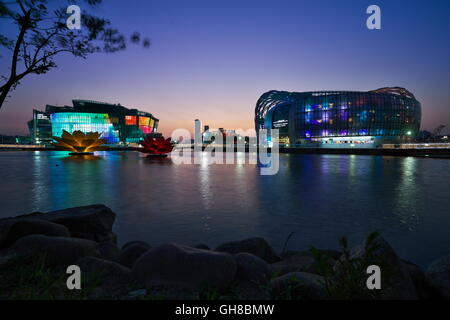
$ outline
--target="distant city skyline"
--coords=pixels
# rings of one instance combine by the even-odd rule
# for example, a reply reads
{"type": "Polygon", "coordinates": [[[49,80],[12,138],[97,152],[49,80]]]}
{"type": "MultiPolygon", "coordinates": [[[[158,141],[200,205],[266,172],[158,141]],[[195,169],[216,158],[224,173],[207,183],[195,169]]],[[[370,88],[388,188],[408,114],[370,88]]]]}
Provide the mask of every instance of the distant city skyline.
{"type": "MultiPolygon", "coordinates": [[[[193,131],[194,119],[199,119],[212,128],[241,129],[254,129],[254,108],[259,97],[269,90],[298,91],[335,90],[367,91],[388,86],[400,86],[412,91],[423,106],[422,129],[431,130],[441,124],[448,125],[444,132],[450,131],[450,42],[448,42],[450,1],[438,0],[426,4],[422,1],[376,1],[382,11],[382,30],[370,30],[366,29],[366,8],[373,3],[362,0],[342,1],[324,0],[318,1],[258,0],[236,1],[135,1],[132,5],[123,1],[113,0],[101,4],[97,14],[110,19],[122,32],[130,34],[136,29],[153,40],[149,50],[133,47],[115,54],[94,54],[84,60],[65,55],[57,58],[58,68],[44,75],[33,75],[23,80],[0,111],[0,134],[28,134],[27,121],[31,119],[33,109],[45,109],[45,105],[71,105],[72,99],[85,99],[117,104],[150,112],[160,120],[159,131],[168,136],[176,128],[185,128],[193,131]]],[[[17,35],[17,27],[0,21],[1,33],[17,35]]],[[[0,52],[0,70],[8,70],[9,54],[0,52]]]]}

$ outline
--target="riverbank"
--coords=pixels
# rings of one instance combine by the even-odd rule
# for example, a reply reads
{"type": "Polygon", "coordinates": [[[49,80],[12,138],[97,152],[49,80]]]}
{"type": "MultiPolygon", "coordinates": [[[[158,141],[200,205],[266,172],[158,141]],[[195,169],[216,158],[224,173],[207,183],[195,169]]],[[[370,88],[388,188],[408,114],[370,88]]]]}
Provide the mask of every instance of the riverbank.
{"type": "Polygon", "coordinates": [[[53,151],[56,149],[38,145],[27,145],[7,144],[0,144],[0,152],[3,151],[53,151]]]}
{"type": "Polygon", "coordinates": [[[361,155],[384,156],[409,157],[425,157],[446,159],[450,159],[450,148],[427,148],[407,149],[373,148],[280,148],[280,153],[297,154],[329,154],[352,155],[361,155]]]}
{"type": "Polygon", "coordinates": [[[402,260],[385,240],[378,234],[369,235],[365,242],[355,247],[350,247],[344,237],[341,241],[341,250],[319,250],[275,252],[267,241],[261,238],[252,238],[224,243],[212,249],[204,244],[187,245],[170,243],[156,246],[140,241],[128,242],[118,249],[116,236],[112,230],[116,214],[102,204],[44,213],[36,213],[0,220],[0,299],[235,299],[298,300],[359,299],[401,299],[405,300],[450,298],[450,256],[444,257],[430,264],[426,272],[412,262],[402,260]],[[82,271],[82,290],[68,290],[66,284],[68,265],[78,265],[82,271]],[[382,290],[368,290],[366,283],[369,276],[366,271],[369,265],[378,265],[381,269],[382,290]]]}
{"type": "MultiPolygon", "coordinates": [[[[443,159],[450,159],[450,148],[417,148],[413,149],[391,148],[308,148],[285,148],[283,147],[278,149],[280,153],[291,154],[327,154],[350,155],[361,155],[384,156],[407,157],[425,157],[443,159]]],[[[0,145],[0,152],[5,151],[57,151],[56,149],[51,147],[18,145],[0,145]]],[[[110,147],[105,151],[137,151],[135,147],[110,147]]],[[[240,152],[241,150],[233,147],[233,152],[240,152]]],[[[250,148],[247,146],[244,150],[244,152],[249,152],[250,148]]],[[[225,147],[223,147],[223,152],[230,151],[225,147]]],[[[202,149],[204,151],[206,147],[205,145],[202,149]]],[[[271,152],[270,147],[267,152],[271,152]]]]}

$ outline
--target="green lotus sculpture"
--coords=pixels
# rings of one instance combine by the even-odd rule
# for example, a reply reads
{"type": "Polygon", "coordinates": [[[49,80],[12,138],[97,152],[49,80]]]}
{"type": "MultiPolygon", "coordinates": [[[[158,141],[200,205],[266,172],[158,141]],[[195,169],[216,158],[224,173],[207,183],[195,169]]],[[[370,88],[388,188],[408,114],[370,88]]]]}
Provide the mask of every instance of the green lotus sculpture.
{"type": "Polygon", "coordinates": [[[107,147],[101,146],[107,143],[106,139],[100,138],[100,134],[98,132],[94,132],[84,133],[80,131],[75,131],[71,134],[63,129],[62,137],[51,137],[58,142],[53,144],[57,149],[62,150],[71,151],[70,155],[71,154],[75,155],[84,154],[91,154],[95,151],[107,150],[107,147]]]}

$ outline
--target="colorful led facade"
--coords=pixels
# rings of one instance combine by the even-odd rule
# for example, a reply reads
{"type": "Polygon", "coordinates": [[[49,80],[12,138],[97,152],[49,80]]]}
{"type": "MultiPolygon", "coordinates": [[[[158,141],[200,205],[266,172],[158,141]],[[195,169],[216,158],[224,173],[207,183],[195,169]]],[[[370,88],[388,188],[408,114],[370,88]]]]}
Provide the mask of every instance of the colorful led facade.
{"type": "MultiPolygon", "coordinates": [[[[83,100],[73,100],[73,106],[66,106],[62,107],[47,105],[45,112],[38,112],[50,120],[45,125],[47,126],[45,131],[48,135],[46,140],[42,136],[36,141],[51,141],[51,136],[61,137],[64,130],[70,133],[76,131],[80,131],[84,133],[93,132],[97,132],[101,134],[101,138],[106,139],[108,144],[129,143],[137,143],[147,135],[152,133],[156,133],[159,121],[151,113],[140,111],[136,109],[129,109],[119,105],[93,101],[83,100]]],[[[44,132],[38,128],[44,123],[35,120],[35,115],[29,123],[30,132],[33,137],[33,132],[44,132]]]]}
{"type": "MultiPolygon", "coordinates": [[[[255,111],[255,126],[257,132],[261,129],[279,129],[279,142],[284,145],[297,146],[309,146],[314,145],[327,146],[377,146],[385,141],[394,141],[406,137],[414,137],[419,133],[421,118],[421,104],[415,98],[413,94],[402,88],[384,88],[366,92],[334,91],[310,92],[291,92],[271,91],[263,94],[257,103],[255,111]]],[[[272,138],[269,130],[268,143],[272,138]]]]}
{"type": "Polygon", "coordinates": [[[80,131],[84,133],[95,132],[100,133],[102,138],[106,140],[108,144],[115,144],[119,142],[119,130],[116,129],[109,118],[108,114],[94,113],[84,113],[63,112],[59,113],[54,113],[50,115],[52,127],[52,135],[56,137],[62,137],[63,131],[66,131],[72,133],[76,131],[80,131]]]}

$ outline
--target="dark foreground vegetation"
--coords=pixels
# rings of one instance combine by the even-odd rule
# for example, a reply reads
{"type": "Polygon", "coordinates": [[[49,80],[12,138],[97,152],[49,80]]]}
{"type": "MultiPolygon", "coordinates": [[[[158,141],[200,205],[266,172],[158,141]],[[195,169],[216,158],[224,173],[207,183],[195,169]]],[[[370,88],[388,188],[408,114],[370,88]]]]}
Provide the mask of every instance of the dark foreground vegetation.
{"type": "Polygon", "coordinates": [[[433,262],[425,273],[415,264],[400,259],[390,245],[377,233],[370,234],[363,244],[350,248],[345,237],[340,242],[341,251],[319,250],[275,252],[263,238],[254,238],[225,243],[213,249],[203,244],[189,246],[177,244],[165,244],[153,247],[149,244],[139,241],[128,242],[119,249],[116,244],[117,240],[112,230],[115,214],[103,204],[45,213],[37,213],[0,220],[0,299],[192,299],[215,300],[221,299],[264,300],[311,300],[400,299],[405,300],[450,299],[450,255],[433,262]],[[369,265],[378,265],[382,271],[381,290],[368,290],[366,283],[368,278],[367,269],[369,265]],[[69,276],[66,272],[69,265],[78,265],[81,270],[81,290],[68,290],[66,283],[69,276]]]}

